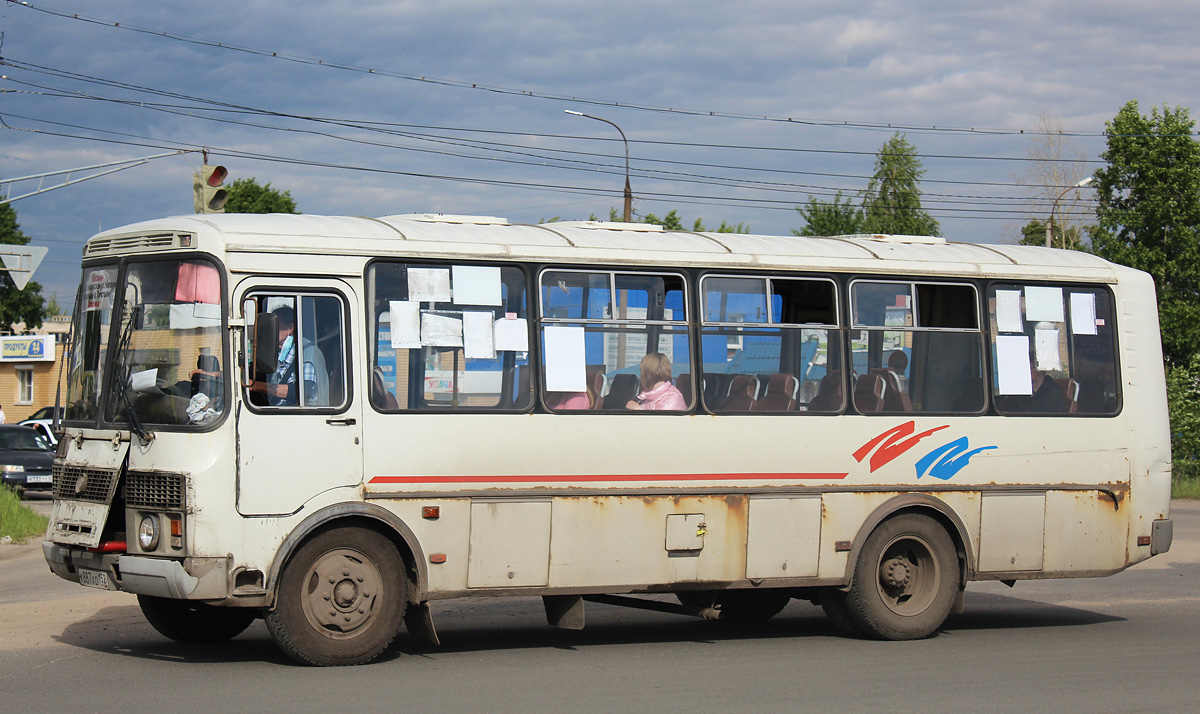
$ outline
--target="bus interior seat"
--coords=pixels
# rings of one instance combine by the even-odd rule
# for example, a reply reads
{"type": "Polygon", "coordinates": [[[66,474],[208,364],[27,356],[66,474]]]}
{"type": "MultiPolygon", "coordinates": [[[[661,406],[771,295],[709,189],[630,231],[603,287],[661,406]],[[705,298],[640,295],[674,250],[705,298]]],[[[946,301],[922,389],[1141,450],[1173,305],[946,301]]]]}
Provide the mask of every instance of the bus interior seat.
{"type": "Polygon", "coordinates": [[[682,395],[685,402],[689,407],[692,405],[693,386],[691,373],[681,373],[675,380],[675,385],[682,395]]]}
{"type": "Polygon", "coordinates": [[[794,411],[796,406],[799,382],[793,375],[785,373],[777,373],[769,376],[766,381],[765,393],[755,404],[754,409],[758,411],[794,411]]]}
{"type": "Polygon", "coordinates": [[[1073,414],[1078,412],[1080,387],[1079,382],[1071,378],[1052,378],[1059,387],[1064,397],[1064,406],[1066,411],[1073,414]]]}
{"type": "Polygon", "coordinates": [[[854,404],[856,409],[861,412],[868,413],[878,412],[883,408],[887,385],[883,377],[878,374],[869,373],[858,377],[855,383],[854,392],[854,404]]]}
{"type": "Polygon", "coordinates": [[[822,377],[818,386],[816,395],[808,405],[808,411],[834,412],[842,407],[842,379],[840,370],[833,370],[822,377]]]}
{"type": "Polygon", "coordinates": [[[639,379],[637,375],[626,373],[614,375],[609,386],[609,393],[605,396],[602,408],[605,411],[624,410],[629,401],[635,398],[639,390],[639,379]]]}
{"type": "Polygon", "coordinates": [[[201,354],[197,356],[196,372],[190,378],[190,396],[194,396],[199,393],[203,393],[214,399],[221,395],[220,367],[218,358],[214,355],[201,354]]]}
{"type": "Polygon", "coordinates": [[[372,370],[371,401],[373,406],[379,409],[395,410],[399,408],[397,399],[393,393],[387,389],[380,370],[378,367],[372,370]]]}
{"type": "Polygon", "coordinates": [[[587,366],[587,377],[586,375],[589,395],[593,400],[590,406],[591,410],[599,410],[603,408],[605,391],[607,387],[607,382],[604,366],[587,366]]]}
{"type": "Polygon", "coordinates": [[[747,374],[739,374],[734,376],[733,380],[729,383],[728,394],[718,407],[723,411],[750,411],[754,409],[759,393],[759,383],[756,376],[747,374]]]}
{"type": "Polygon", "coordinates": [[[892,370],[885,368],[873,368],[870,373],[882,377],[886,384],[882,410],[892,412],[913,412],[913,407],[910,396],[900,389],[897,377],[892,370]]]}

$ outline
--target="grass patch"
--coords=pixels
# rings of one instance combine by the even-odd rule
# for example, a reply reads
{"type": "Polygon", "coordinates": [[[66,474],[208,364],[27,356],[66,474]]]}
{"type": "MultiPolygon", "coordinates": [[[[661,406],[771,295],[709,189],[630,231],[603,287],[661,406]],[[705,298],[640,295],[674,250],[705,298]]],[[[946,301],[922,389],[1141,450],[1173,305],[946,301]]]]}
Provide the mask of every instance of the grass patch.
{"type": "Polygon", "coordinates": [[[1172,498],[1195,499],[1200,499],[1200,462],[1191,459],[1174,461],[1172,465],[1172,498]]]}
{"type": "Polygon", "coordinates": [[[20,543],[32,537],[44,534],[48,524],[48,519],[23,505],[18,495],[13,490],[6,486],[0,486],[0,538],[6,535],[11,537],[14,542],[20,543]]]}

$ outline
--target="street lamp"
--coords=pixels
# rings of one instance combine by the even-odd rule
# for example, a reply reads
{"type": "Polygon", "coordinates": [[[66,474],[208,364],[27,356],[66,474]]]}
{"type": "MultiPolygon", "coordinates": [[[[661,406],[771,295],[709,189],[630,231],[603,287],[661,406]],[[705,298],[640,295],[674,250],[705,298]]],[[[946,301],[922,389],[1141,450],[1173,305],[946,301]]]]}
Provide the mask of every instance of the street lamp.
{"type": "MultiPolygon", "coordinates": [[[[1054,201],[1048,222],[1046,226],[1046,236],[1045,247],[1049,248],[1052,247],[1052,230],[1054,219],[1058,204],[1062,197],[1071,190],[1088,186],[1093,182],[1093,178],[1089,176],[1062,191],[1054,201]]],[[[1066,247],[1065,228],[1064,226],[1064,248],[1066,247]]]]}
{"type": "Polygon", "coordinates": [[[618,125],[609,120],[572,110],[563,110],[569,114],[579,116],[603,122],[615,127],[620,134],[625,146],[625,175],[624,198],[624,210],[623,221],[627,223],[631,222],[632,204],[632,196],[629,173],[629,149],[628,142],[623,132],[618,125]]]}

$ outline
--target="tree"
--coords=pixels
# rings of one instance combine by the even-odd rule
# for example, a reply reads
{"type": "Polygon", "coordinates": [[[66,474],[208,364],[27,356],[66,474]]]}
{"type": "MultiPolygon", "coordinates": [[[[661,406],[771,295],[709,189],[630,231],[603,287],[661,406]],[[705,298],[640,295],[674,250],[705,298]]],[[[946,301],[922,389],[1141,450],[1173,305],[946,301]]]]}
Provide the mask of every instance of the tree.
{"type": "Polygon", "coordinates": [[[864,232],[864,215],[862,209],[854,205],[848,199],[843,202],[842,192],[838,191],[832,202],[827,202],[811,197],[805,207],[797,207],[797,210],[805,220],[805,226],[799,230],[792,229],[792,234],[800,236],[829,236],[858,234],[864,232]]]}
{"type": "Polygon", "coordinates": [[[294,214],[299,213],[289,191],[281,191],[272,188],[269,182],[261,186],[252,177],[247,179],[237,179],[228,188],[228,198],[224,209],[226,213],[253,213],[257,214],[274,213],[283,213],[294,214]]]}
{"type": "MultiPolygon", "coordinates": [[[[27,329],[40,327],[45,316],[44,300],[41,294],[41,284],[31,280],[23,290],[18,290],[7,271],[2,271],[0,279],[0,327],[7,329],[14,324],[23,322],[27,329]]],[[[15,209],[8,203],[0,205],[0,243],[11,245],[26,245],[31,240],[20,230],[15,209]]]]}
{"type": "Polygon", "coordinates": [[[1014,177],[1017,184],[1024,186],[1030,201],[1025,213],[1030,222],[1038,222],[1043,227],[1040,241],[1032,241],[1026,231],[1030,223],[1023,229],[1020,244],[1045,246],[1045,227],[1053,212],[1053,246],[1078,250],[1084,245],[1081,241],[1083,234],[1081,216],[1091,214],[1092,204],[1089,193],[1075,187],[1086,175],[1086,156],[1083,150],[1066,136],[1060,119],[1047,111],[1039,111],[1031,137],[1027,161],[1022,172],[1014,177]],[[1066,245],[1060,244],[1065,235],[1066,245]]]}
{"type": "Polygon", "coordinates": [[[1200,144],[1192,136],[1194,124],[1186,108],[1153,108],[1149,117],[1140,115],[1136,101],[1130,101],[1106,125],[1107,147],[1100,157],[1108,164],[1095,173],[1098,225],[1092,236],[1095,253],[1112,261],[1148,272],[1154,278],[1158,299],[1164,356],[1169,366],[1186,367],[1200,351],[1200,144]]]}
{"type": "Polygon", "coordinates": [[[938,223],[921,206],[919,182],[924,172],[915,148],[898,132],[885,143],[877,155],[874,174],[863,196],[864,232],[904,235],[937,235],[940,229],[938,223]]]}
{"type": "MultiPolygon", "coordinates": [[[[1054,229],[1054,247],[1087,252],[1090,247],[1082,241],[1082,232],[1079,226],[1061,225],[1056,218],[1054,229]]],[[[1020,245],[1035,246],[1045,246],[1046,224],[1043,220],[1031,220],[1021,229],[1022,235],[1018,242],[1020,245]]]]}

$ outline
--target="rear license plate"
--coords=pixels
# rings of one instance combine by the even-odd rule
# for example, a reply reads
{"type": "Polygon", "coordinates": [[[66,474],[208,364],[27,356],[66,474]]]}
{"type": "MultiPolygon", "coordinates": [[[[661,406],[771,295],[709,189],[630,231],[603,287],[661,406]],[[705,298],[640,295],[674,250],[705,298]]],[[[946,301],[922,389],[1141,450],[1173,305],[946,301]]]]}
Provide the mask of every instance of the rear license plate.
{"type": "Polygon", "coordinates": [[[51,483],[52,479],[52,474],[31,474],[26,477],[26,483],[51,483]]]}
{"type": "Polygon", "coordinates": [[[114,590],[107,572],[80,568],[77,570],[80,584],[89,587],[106,590],[114,590]]]}

